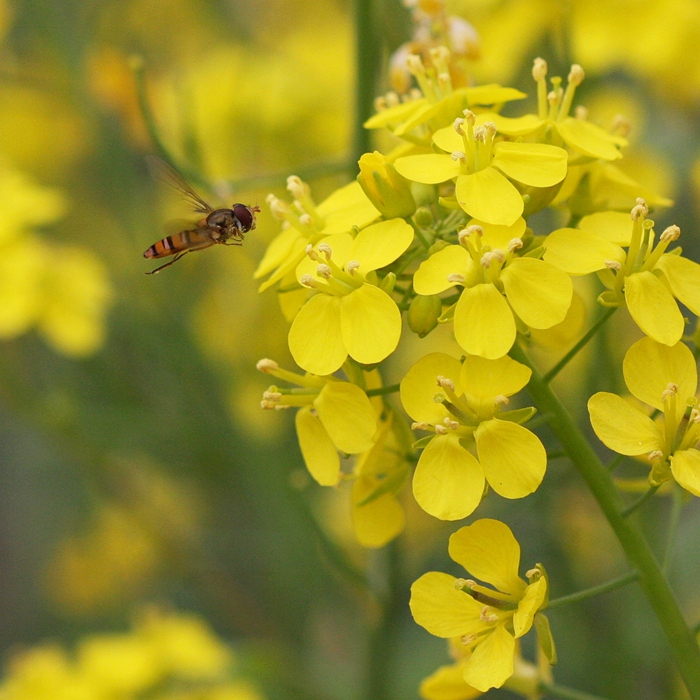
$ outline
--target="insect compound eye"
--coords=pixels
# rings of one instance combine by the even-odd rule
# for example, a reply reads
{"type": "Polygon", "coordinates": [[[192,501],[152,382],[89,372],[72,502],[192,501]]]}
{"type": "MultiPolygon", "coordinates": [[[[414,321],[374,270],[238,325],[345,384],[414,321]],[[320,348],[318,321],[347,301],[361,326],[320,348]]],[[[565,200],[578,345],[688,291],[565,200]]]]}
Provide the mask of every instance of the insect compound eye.
{"type": "Polygon", "coordinates": [[[234,204],[233,211],[242,231],[246,232],[250,230],[253,224],[253,215],[249,208],[242,204],[234,204]]]}

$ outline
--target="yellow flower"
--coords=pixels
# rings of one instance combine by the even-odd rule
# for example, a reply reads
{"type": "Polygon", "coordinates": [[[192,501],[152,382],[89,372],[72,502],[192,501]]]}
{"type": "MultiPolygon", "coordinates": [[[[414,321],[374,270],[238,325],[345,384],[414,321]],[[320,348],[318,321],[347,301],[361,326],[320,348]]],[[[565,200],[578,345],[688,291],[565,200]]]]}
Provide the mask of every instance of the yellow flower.
{"type": "Polygon", "coordinates": [[[376,152],[363,154],[358,163],[360,171],[357,179],[363,190],[372,203],[382,214],[386,218],[405,218],[410,216],[416,211],[416,205],[410,189],[410,183],[396,172],[394,167],[382,153],[376,152]]]}
{"type": "Polygon", "coordinates": [[[425,142],[425,136],[408,133],[425,124],[431,132],[447,125],[464,110],[471,107],[490,105],[499,105],[509,101],[523,99],[525,94],[515,89],[492,84],[482,86],[453,88],[448,65],[451,52],[445,47],[438,47],[431,52],[433,67],[427,71],[420,57],[414,54],[409,54],[406,59],[408,69],[416,79],[420,89],[413,98],[401,103],[395,94],[390,94],[389,100],[383,99],[378,100],[379,112],[364,123],[366,129],[388,128],[397,136],[404,136],[412,141],[425,142]]]}
{"type": "Polygon", "coordinates": [[[519,577],[520,547],[509,528],[498,520],[483,519],[459,530],[450,537],[449,556],[473,575],[494,588],[487,587],[470,579],[457,579],[447,574],[432,571],[423,575],[412,585],[410,605],[414,620],[430,633],[443,638],[459,637],[471,654],[462,667],[464,681],[477,690],[484,692],[494,687],[500,687],[513,675],[516,640],[528,632],[533,625],[535,616],[547,603],[548,587],[543,568],[539,564],[527,573],[529,584],[519,577]]]}
{"type": "Polygon", "coordinates": [[[382,547],[403,531],[405,520],[404,511],[397,497],[409,474],[410,467],[407,457],[411,451],[412,435],[403,418],[393,411],[389,411],[386,417],[381,421],[374,437],[372,447],[358,457],[354,472],[355,478],[352,490],[352,520],[356,538],[362,546],[370,548],[382,547]]]}
{"type": "Polygon", "coordinates": [[[414,420],[413,428],[433,432],[434,436],[418,441],[421,447],[427,442],[414,473],[413,489],[416,500],[427,513],[444,520],[459,520],[473,512],[481,500],[486,482],[500,495],[508,499],[522,498],[535,491],[543,479],[546,468],[546,453],[540,439],[520,424],[532,416],[535,409],[522,409],[509,412],[500,410],[508,403],[508,397],[520,391],[529,381],[531,370],[506,356],[496,360],[488,360],[475,356],[467,356],[463,363],[443,353],[433,353],[425,356],[411,368],[401,383],[401,399],[405,410],[414,420]],[[463,445],[473,441],[477,458],[463,445]]]}
{"type": "MultiPolygon", "coordinates": [[[[393,219],[372,225],[362,231],[354,238],[344,233],[326,237],[315,247],[307,246],[307,258],[297,266],[297,279],[301,284],[317,291],[296,315],[289,332],[289,348],[297,364],[304,369],[318,375],[331,374],[342,366],[348,355],[361,364],[375,364],[386,358],[397,346],[401,330],[401,316],[397,305],[381,285],[375,271],[393,262],[410,246],[414,236],[412,227],[402,219],[393,219]]],[[[391,283],[389,276],[382,281],[391,283]]]]}
{"type": "Polygon", "coordinates": [[[414,289],[418,294],[429,295],[438,294],[456,285],[464,287],[454,308],[454,329],[456,340],[466,352],[492,359],[500,358],[509,351],[516,339],[516,317],[526,326],[538,329],[550,328],[563,321],[571,303],[573,292],[571,280],[560,270],[550,263],[529,256],[517,257],[515,252],[523,246],[522,236],[525,232],[525,222],[521,218],[511,227],[492,226],[476,221],[459,234],[461,245],[447,246],[422,263],[414,277],[414,289]]]}
{"type": "Polygon", "coordinates": [[[308,185],[293,175],[288,180],[288,189],[295,198],[291,206],[272,195],[268,195],[268,202],[274,216],[284,221],[284,229],[269,245],[254,274],[255,279],[270,275],[260,286],[259,291],[263,291],[284,278],[287,274],[292,272],[303,258],[307,244],[315,244],[326,236],[349,231],[354,226],[362,228],[379,218],[380,213],[369,200],[358,183],[354,182],[338,189],[317,206],[312,199],[308,185]]]}
{"type": "Polygon", "coordinates": [[[600,391],[590,398],[588,407],[593,428],[600,440],[609,448],[621,454],[633,456],[648,455],[652,465],[649,478],[652,485],[659,485],[672,477],[684,488],[696,496],[700,496],[700,414],[697,408],[697,365],[692,353],[682,342],[670,347],[656,342],[650,338],[643,338],[629,349],[624,359],[623,370],[626,384],[633,396],[663,413],[663,421],[655,422],[643,412],[615,394],[600,391]]]}
{"type": "Polygon", "coordinates": [[[265,392],[261,406],[266,409],[280,409],[299,406],[295,421],[299,445],[308,470],[318,484],[330,486],[336,485],[340,478],[340,459],[338,453],[357,454],[371,449],[377,425],[375,411],[364,391],[354,384],[331,377],[316,376],[312,374],[302,375],[282,369],[274,360],[265,359],[258,362],[257,368],[261,371],[293,384],[300,388],[286,389],[272,386],[265,392]]]}
{"type": "Polygon", "coordinates": [[[465,109],[465,119],[457,119],[452,127],[441,129],[434,134],[432,142],[446,153],[405,156],[396,160],[395,166],[398,172],[410,180],[426,184],[436,184],[456,179],[455,194],[459,206],[472,216],[486,223],[511,226],[520,218],[524,210],[523,197],[511,180],[535,188],[549,188],[561,182],[566,177],[567,155],[565,149],[546,144],[495,142],[496,127],[491,121],[475,128],[476,115],[465,109]]]}
{"type": "Polygon", "coordinates": [[[481,115],[485,119],[491,119],[500,133],[513,137],[533,136],[539,142],[543,141],[558,146],[567,146],[585,157],[606,160],[615,160],[623,157],[618,148],[627,145],[626,139],[608,132],[585,119],[585,115],[580,110],[576,117],[570,115],[576,88],[584,80],[584,72],[580,65],[573,65],[569,74],[566,92],[559,87],[560,79],[552,79],[554,90],[548,93],[546,83],[547,63],[539,57],[534,63],[533,76],[538,86],[538,115],[529,114],[518,118],[508,118],[497,114],[481,115]]]}
{"type": "Polygon", "coordinates": [[[632,225],[625,214],[617,212],[600,212],[583,218],[579,225],[581,230],[565,228],[553,232],[546,238],[544,260],[573,276],[596,272],[607,289],[597,300],[606,307],[626,306],[634,320],[644,333],[659,342],[672,346],[682,338],[685,323],[674,297],[681,301],[696,315],[700,313],[700,265],[681,256],[679,248],[667,253],[667,247],[680,236],[680,229],[676,226],[668,227],[661,235],[656,246],[652,220],[646,220],[648,209],[644,200],[639,199],[632,212],[632,225]]]}

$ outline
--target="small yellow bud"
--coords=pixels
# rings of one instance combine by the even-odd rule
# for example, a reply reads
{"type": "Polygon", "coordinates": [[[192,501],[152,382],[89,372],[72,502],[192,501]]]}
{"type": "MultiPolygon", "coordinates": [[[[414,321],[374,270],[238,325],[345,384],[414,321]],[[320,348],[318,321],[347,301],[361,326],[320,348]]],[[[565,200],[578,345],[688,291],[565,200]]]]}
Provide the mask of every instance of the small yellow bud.
{"type": "Polygon", "coordinates": [[[357,179],[365,194],[385,218],[404,218],[412,215],[416,209],[416,204],[412,194],[409,181],[399,174],[394,167],[382,153],[376,152],[364,154],[359,161],[360,172],[357,179]]]}
{"type": "Polygon", "coordinates": [[[439,317],[442,311],[442,304],[440,298],[436,295],[417,295],[411,302],[408,310],[407,317],[409,328],[420,337],[424,337],[429,333],[437,326],[439,317]]]}

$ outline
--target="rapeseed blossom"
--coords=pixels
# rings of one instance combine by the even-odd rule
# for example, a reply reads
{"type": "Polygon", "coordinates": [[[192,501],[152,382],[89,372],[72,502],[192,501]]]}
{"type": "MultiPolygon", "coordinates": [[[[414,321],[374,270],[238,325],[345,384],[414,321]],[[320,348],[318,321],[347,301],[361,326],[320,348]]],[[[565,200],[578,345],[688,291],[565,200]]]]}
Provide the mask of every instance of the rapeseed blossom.
{"type": "Polygon", "coordinates": [[[299,407],[295,419],[298,441],[309,473],[320,485],[331,486],[336,485],[340,478],[340,458],[338,453],[357,454],[371,449],[377,425],[375,411],[364,391],[352,383],[312,374],[303,375],[282,369],[274,360],[264,359],[258,362],[257,367],[260,371],[296,385],[299,388],[287,389],[272,386],[263,394],[262,408],[278,410],[293,407],[299,407]]]}
{"type": "Polygon", "coordinates": [[[513,143],[495,140],[496,126],[490,121],[475,127],[476,115],[469,110],[464,110],[464,118],[455,119],[454,126],[439,130],[433,136],[434,145],[446,152],[400,157],[395,162],[396,170],[409,180],[426,184],[437,184],[455,179],[455,199],[461,208],[473,217],[490,224],[511,226],[518,220],[524,211],[523,197],[511,180],[535,188],[550,188],[565,180],[568,156],[564,149],[552,145],[536,143],[513,143]]]}
{"type": "Polygon", "coordinates": [[[616,394],[601,391],[590,398],[588,405],[592,425],[599,439],[609,448],[621,454],[633,456],[646,455],[651,463],[650,482],[655,487],[672,478],[693,495],[700,497],[700,416],[696,394],[698,389],[697,366],[693,354],[685,344],[681,343],[671,346],[659,343],[650,338],[642,338],[628,350],[623,363],[623,373],[628,389],[634,397],[662,414],[662,419],[655,421],[644,412],[616,394]]]}
{"type": "Polygon", "coordinates": [[[671,346],[679,342],[684,332],[685,322],[676,302],[675,297],[696,314],[700,313],[700,265],[681,256],[679,248],[666,253],[669,244],[680,237],[680,229],[676,226],[667,227],[656,242],[652,221],[646,218],[649,210],[644,200],[640,199],[631,212],[632,224],[625,214],[617,212],[599,212],[583,218],[578,229],[565,228],[554,231],[546,238],[544,260],[573,276],[596,272],[607,289],[598,298],[599,303],[608,307],[626,306],[634,320],[644,333],[659,342],[671,346]]]}
{"type": "Polygon", "coordinates": [[[307,245],[314,245],[324,237],[334,234],[348,232],[354,225],[361,229],[380,217],[380,213],[369,200],[358,183],[354,182],[338,189],[317,206],[311,196],[309,186],[297,177],[289,176],[287,186],[294,199],[291,206],[273,195],[268,196],[268,203],[274,216],[284,222],[283,230],[269,245],[254,274],[255,279],[270,275],[260,286],[259,291],[263,291],[292,273],[304,256],[307,245]]]}
{"type": "MultiPolygon", "coordinates": [[[[471,654],[461,666],[464,681],[474,689],[484,692],[494,687],[501,687],[513,674],[517,640],[528,632],[548,600],[548,585],[544,569],[539,565],[527,572],[528,583],[519,577],[520,546],[510,530],[504,523],[489,519],[483,519],[459,530],[449,538],[449,556],[477,578],[489,584],[492,588],[470,579],[456,578],[445,573],[429,572],[420,577],[412,586],[410,606],[414,619],[430,633],[447,639],[458,637],[471,654]]],[[[550,639],[541,641],[541,645],[552,643],[550,639]]],[[[538,632],[545,629],[546,625],[538,627],[538,632]]]]}
{"type": "Polygon", "coordinates": [[[454,331],[456,340],[466,352],[495,360],[506,354],[515,342],[518,324],[538,329],[549,328],[563,321],[571,303],[573,291],[571,280],[560,270],[548,262],[527,255],[520,257],[516,253],[524,246],[525,222],[520,218],[511,227],[493,226],[474,221],[459,234],[460,245],[446,246],[422,263],[414,277],[414,289],[420,295],[436,295],[456,285],[464,287],[454,308],[454,331]]]}
{"type": "Polygon", "coordinates": [[[434,434],[418,443],[424,447],[413,477],[413,490],[416,500],[427,513],[444,520],[456,520],[466,517],[474,511],[480,502],[487,482],[496,493],[508,499],[522,498],[535,491],[543,479],[547,463],[545,450],[538,437],[520,424],[533,415],[535,409],[522,409],[509,412],[501,409],[509,403],[508,398],[522,389],[530,379],[532,370],[506,356],[496,360],[489,360],[476,356],[467,356],[463,363],[444,353],[431,353],[420,359],[409,371],[401,383],[401,399],[405,410],[414,420],[413,429],[429,431],[434,434]],[[474,449],[476,456],[467,447],[474,449]]]}
{"type": "Polygon", "coordinates": [[[298,312],[289,331],[289,348],[298,365],[309,372],[319,375],[331,374],[341,367],[348,355],[361,364],[374,364],[386,358],[397,346],[401,330],[401,316],[396,303],[382,286],[390,291],[392,282],[389,276],[380,281],[374,271],[392,263],[411,246],[414,234],[412,227],[402,219],[396,218],[374,224],[359,232],[355,238],[346,233],[328,236],[315,246],[307,245],[307,258],[298,264],[296,272],[299,283],[317,292],[298,312]]]}

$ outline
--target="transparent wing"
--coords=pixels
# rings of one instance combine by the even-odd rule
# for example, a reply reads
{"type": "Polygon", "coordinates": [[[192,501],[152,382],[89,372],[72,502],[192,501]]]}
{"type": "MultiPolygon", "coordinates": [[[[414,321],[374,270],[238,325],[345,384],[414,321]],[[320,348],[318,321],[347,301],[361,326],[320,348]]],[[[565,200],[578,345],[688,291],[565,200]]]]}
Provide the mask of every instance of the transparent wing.
{"type": "Polygon", "coordinates": [[[204,201],[201,197],[186,181],[180,173],[163,160],[155,156],[147,155],[145,159],[148,169],[152,177],[156,180],[164,182],[178,191],[194,208],[195,212],[206,213],[211,213],[212,207],[204,201]]]}

